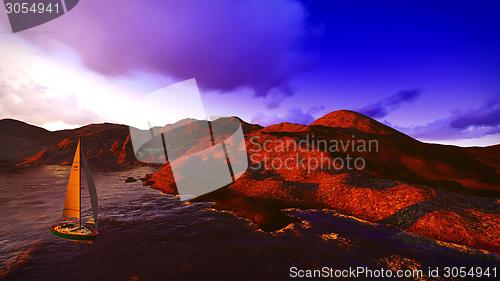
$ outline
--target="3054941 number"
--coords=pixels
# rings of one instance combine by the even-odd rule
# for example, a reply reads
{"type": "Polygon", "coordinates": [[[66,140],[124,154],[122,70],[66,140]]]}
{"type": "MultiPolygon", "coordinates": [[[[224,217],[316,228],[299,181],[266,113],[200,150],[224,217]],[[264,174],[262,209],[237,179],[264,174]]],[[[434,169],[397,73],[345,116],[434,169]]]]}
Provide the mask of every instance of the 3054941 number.
{"type": "Polygon", "coordinates": [[[5,5],[5,10],[7,14],[37,14],[50,13],[50,14],[54,13],[59,14],[60,8],[59,3],[52,3],[36,2],[32,3],[22,2],[17,2],[13,3],[8,1],[5,5]]]}
{"type": "Polygon", "coordinates": [[[486,268],[478,267],[443,267],[443,277],[448,278],[467,278],[465,277],[474,278],[497,278],[497,267],[484,267],[486,268]]]}

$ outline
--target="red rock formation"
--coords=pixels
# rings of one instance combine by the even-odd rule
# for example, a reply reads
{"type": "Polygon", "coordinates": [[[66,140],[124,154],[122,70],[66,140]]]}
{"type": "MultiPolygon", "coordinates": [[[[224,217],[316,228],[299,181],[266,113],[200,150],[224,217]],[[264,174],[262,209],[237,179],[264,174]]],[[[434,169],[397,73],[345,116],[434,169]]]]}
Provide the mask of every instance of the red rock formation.
{"type": "Polygon", "coordinates": [[[376,121],[366,116],[356,112],[347,110],[338,110],[327,114],[311,123],[312,127],[313,125],[322,126],[336,128],[354,128],[361,132],[372,134],[395,134],[400,133],[395,130],[376,121]]]}
{"type": "MultiPolygon", "coordinates": [[[[350,111],[332,112],[308,126],[284,123],[246,132],[247,144],[251,169],[229,186],[197,199],[215,201],[215,208],[229,210],[258,224],[266,230],[286,226],[291,220],[278,212],[283,208],[324,208],[331,209],[369,221],[391,224],[420,235],[477,248],[498,251],[498,231],[500,227],[498,203],[490,198],[472,195],[463,191],[481,189],[496,193],[500,190],[500,178],[493,164],[498,164],[497,160],[486,157],[482,149],[498,151],[500,147],[465,149],[461,147],[426,144],[415,140],[367,117],[350,111]],[[350,171],[329,166],[307,169],[300,165],[292,165],[291,169],[284,167],[255,168],[264,158],[281,160],[292,159],[290,163],[297,164],[297,159],[314,159],[327,162],[347,154],[356,157],[364,157],[367,166],[361,170],[350,171]],[[313,135],[316,140],[339,140],[346,141],[355,139],[378,140],[379,151],[364,152],[348,149],[332,152],[313,145],[310,138],[302,147],[293,145],[306,138],[313,135]],[[265,142],[267,149],[261,149],[265,142]],[[449,215],[450,220],[445,222],[449,215]]],[[[148,183],[166,193],[176,194],[175,183],[168,164],[150,177],[148,183]]]]}
{"type": "Polygon", "coordinates": [[[427,213],[406,230],[425,236],[434,238],[441,241],[451,242],[456,244],[469,246],[481,249],[486,249],[495,252],[500,252],[500,215],[486,212],[482,212],[476,209],[466,209],[461,212],[442,210],[438,210],[427,213]]]}
{"type": "Polygon", "coordinates": [[[309,126],[298,124],[289,123],[287,122],[277,124],[266,127],[261,130],[262,133],[278,133],[282,132],[286,133],[297,132],[306,131],[308,127],[309,126]]]}

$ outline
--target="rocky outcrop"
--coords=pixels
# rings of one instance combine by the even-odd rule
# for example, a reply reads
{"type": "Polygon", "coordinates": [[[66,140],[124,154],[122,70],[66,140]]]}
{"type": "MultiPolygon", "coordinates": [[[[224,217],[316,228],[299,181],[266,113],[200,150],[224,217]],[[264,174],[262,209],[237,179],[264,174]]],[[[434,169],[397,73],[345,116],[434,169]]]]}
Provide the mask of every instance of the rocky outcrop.
{"type": "MultiPolygon", "coordinates": [[[[286,226],[292,220],[280,212],[285,208],[330,209],[368,221],[393,225],[410,232],[444,241],[497,252],[500,248],[500,212],[496,198],[500,189],[500,178],[492,159],[483,150],[500,152],[498,147],[468,149],[457,147],[422,143],[365,116],[351,111],[332,112],[308,126],[284,123],[246,132],[246,143],[249,154],[249,169],[232,184],[197,199],[216,202],[215,208],[233,211],[238,215],[249,219],[263,228],[270,230],[286,226]],[[309,158],[330,163],[337,157],[344,158],[348,155],[365,159],[366,165],[361,169],[338,168],[334,165],[318,165],[314,167],[299,165],[297,161],[307,162],[309,158]],[[336,151],[324,148],[318,140],[332,142],[363,141],[376,140],[379,149],[370,151],[340,145],[336,151]],[[291,167],[264,166],[264,159],[276,159],[283,163],[290,159],[291,167]]],[[[169,164],[148,177],[147,184],[166,193],[177,194],[176,185],[169,164]]]]}

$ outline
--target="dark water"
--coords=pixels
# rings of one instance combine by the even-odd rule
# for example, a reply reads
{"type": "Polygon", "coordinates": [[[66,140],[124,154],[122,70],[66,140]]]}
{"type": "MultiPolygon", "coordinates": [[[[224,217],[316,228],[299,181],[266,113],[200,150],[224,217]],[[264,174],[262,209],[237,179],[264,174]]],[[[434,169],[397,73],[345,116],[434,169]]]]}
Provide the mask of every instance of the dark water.
{"type": "Polygon", "coordinates": [[[372,268],[389,267],[393,264],[400,264],[400,268],[415,267],[425,269],[429,266],[498,266],[498,257],[490,254],[468,253],[441,246],[430,240],[416,237],[385,226],[368,224],[327,212],[288,210],[289,214],[300,218],[304,222],[281,232],[271,234],[260,231],[246,221],[227,213],[212,211],[210,203],[183,204],[174,198],[142,186],[141,182],[125,184],[124,179],[129,176],[138,177],[150,172],[149,167],[119,172],[95,173],[100,205],[99,228],[100,234],[95,243],[77,243],[58,238],[49,233],[48,228],[61,214],[69,168],[57,166],[46,166],[19,170],[0,168],[0,279],[13,280],[252,280],[287,279],[290,266],[313,269],[327,266],[337,269],[359,266],[372,268]]]}

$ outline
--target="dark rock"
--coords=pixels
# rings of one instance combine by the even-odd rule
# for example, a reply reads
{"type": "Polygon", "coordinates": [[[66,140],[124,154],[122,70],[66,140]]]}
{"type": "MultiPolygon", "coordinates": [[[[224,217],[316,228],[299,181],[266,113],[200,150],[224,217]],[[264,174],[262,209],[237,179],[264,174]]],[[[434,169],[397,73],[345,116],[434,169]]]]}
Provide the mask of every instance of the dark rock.
{"type": "Polygon", "coordinates": [[[128,177],[125,181],[126,183],[137,182],[137,180],[133,177],[128,177]]]}

